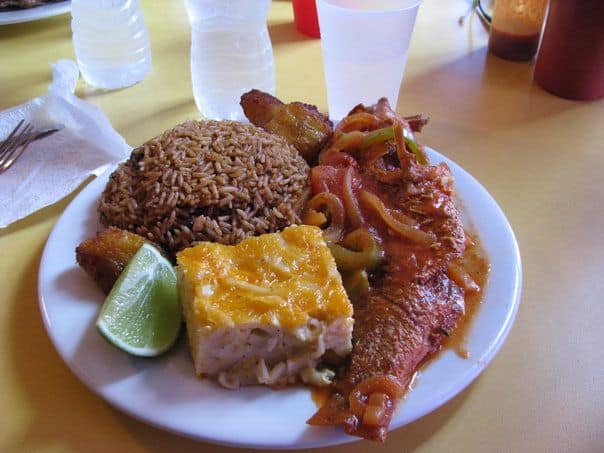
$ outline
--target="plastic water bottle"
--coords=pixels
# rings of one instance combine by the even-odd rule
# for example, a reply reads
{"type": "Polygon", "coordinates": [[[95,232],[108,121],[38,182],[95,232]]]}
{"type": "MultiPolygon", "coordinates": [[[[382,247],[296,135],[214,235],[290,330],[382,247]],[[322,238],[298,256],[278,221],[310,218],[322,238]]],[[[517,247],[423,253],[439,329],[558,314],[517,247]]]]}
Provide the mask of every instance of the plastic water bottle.
{"type": "Polygon", "coordinates": [[[151,52],[148,32],[139,5],[139,0],[72,0],[71,4],[73,43],[80,71],[86,82],[98,88],[115,89],[132,85],[144,79],[151,69],[151,52]]]}
{"type": "Polygon", "coordinates": [[[208,118],[242,120],[246,118],[239,104],[241,95],[253,88],[274,94],[275,88],[274,58],[271,43],[266,24],[270,0],[185,0],[191,26],[191,75],[194,98],[199,111],[208,118]]]}

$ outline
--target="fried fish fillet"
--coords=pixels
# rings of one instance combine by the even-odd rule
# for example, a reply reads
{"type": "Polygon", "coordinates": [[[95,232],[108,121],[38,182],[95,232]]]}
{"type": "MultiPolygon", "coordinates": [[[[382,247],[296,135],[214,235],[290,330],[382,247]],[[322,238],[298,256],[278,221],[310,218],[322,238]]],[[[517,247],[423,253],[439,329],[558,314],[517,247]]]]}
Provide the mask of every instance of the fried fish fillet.
{"type": "Polygon", "coordinates": [[[111,227],[98,233],[95,237],[83,241],[76,249],[76,259],[78,263],[93,279],[100,287],[105,294],[109,293],[121,273],[137,251],[147,241],[140,235],[116,228],[111,227]]]}
{"type": "MultiPolygon", "coordinates": [[[[370,278],[370,289],[354,302],[353,351],[346,366],[338,374],[332,396],[307,423],[314,425],[341,425],[347,433],[373,440],[384,441],[392,418],[418,367],[441,347],[443,341],[464,313],[464,292],[448,275],[448,264],[461,256],[467,244],[460,213],[454,201],[453,177],[446,164],[423,165],[410,153],[397,153],[393,141],[379,144],[379,158],[369,159],[358,153],[356,159],[350,163],[358,187],[368,187],[380,196],[383,203],[393,213],[399,213],[434,239],[430,244],[414,243],[399,237],[379,222],[364,226],[374,229],[381,238],[385,257],[380,267],[370,278]]],[[[324,164],[313,168],[313,172],[326,175],[325,190],[336,194],[342,185],[336,176],[350,160],[327,152],[324,164]]],[[[350,115],[374,116],[375,127],[379,128],[390,122],[405,124],[405,119],[391,110],[385,99],[372,107],[357,106],[350,115]]],[[[372,212],[361,211],[363,219],[371,219],[372,212]]],[[[343,119],[339,127],[355,121],[343,119]]]]}
{"type": "Polygon", "coordinates": [[[299,102],[285,104],[275,97],[267,93],[254,89],[242,95],[241,100],[241,105],[246,116],[253,124],[264,129],[269,132],[283,137],[296,148],[305,160],[310,163],[314,162],[319,152],[331,136],[333,129],[331,121],[314,106],[299,102]]]}

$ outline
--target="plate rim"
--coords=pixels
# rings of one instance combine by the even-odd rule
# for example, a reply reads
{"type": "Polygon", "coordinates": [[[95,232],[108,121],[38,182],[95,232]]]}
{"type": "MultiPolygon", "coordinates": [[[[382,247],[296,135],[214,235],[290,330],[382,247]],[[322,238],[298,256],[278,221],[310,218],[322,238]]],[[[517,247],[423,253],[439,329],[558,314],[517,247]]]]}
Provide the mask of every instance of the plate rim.
{"type": "MultiPolygon", "coordinates": [[[[343,444],[357,441],[362,439],[342,433],[328,438],[308,439],[300,443],[288,444],[276,442],[269,444],[259,441],[255,443],[239,442],[235,439],[218,438],[173,427],[155,420],[148,416],[132,410],[120,401],[105,393],[91,382],[84,371],[80,369],[60,346],[51,326],[51,320],[48,313],[45,300],[44,275],[49,264],[49,245],[54,239],[61,221],[81,195],[91,185],[100,178],[96,177],[69,204],[56,222],[46,242],[40,263],[38,275],[38,290],[39,306],[46,332],[62,360],[81,382],[91,391],[122,412],[138,420],[157,428],[200,441],[221,445],[239,447],[273,449],[316,448],[343,444]]],[[[499,205],[491,194],[469,173],[465,169],[437,151],[426,146],[432,164],[446,162],[456,173],[460,173],[481,196],[489,199],[491,208],[495,210],[505,229],[507,239],[513,247],[508,251],[513,257],[514,271],[510,278],[514,284],[511,305],[503,322],[497,328],[497,335],[490,343],[480,363],[473,363],[458,381],[463,381],[462,386],[451,385],[438,400],[424,407],[402,423],[390,427],[390,431],[413,422],[441,407],[469,386],[491,362],[502,347],[509,334],[517,316],[521,300],[522,278],[522,266],[518,243],[510,223],[499,205]]],[[[101,178],[114,170],[116,166],[111,166],[104,173],[101,178]]]]}
{"type": "Polygon", "coordinates": [[[25,9],[0,12],[0,25],[7,25],[35,21],[67,13],[71,8],[71,0],[65,0],[60,2],[42,5],[36,7],[25,9]]]}

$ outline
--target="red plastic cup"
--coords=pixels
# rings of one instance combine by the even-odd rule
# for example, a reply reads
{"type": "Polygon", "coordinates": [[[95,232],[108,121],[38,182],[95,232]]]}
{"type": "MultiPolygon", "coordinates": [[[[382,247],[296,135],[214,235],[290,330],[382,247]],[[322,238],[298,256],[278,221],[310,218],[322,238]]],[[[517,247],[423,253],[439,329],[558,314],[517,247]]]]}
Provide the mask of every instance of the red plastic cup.
{"type": "Polygon", "coordinates": [[[308,36],[316,38],[320,38],[320,32],[317,13],[316,0],[293,0],[294,22],[297,30],[301,33],[308,36]]]}

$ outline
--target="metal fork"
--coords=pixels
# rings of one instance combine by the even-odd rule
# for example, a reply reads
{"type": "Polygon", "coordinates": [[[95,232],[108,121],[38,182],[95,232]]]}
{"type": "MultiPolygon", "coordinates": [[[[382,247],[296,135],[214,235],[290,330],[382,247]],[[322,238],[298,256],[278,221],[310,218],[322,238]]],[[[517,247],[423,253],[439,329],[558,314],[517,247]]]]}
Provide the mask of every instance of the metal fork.
{"type": "Polygon", "coordinates": [[[62,129],[63,125],[35,132],[32,125],[21,120],[6,139],[0,143],[0,174],[9,169],[12,165],[23,153],[27,148],[31,142],[50,135],[57,131],[62,129]],[[25,124],[25,127],[20,128],[25,124]]]}

